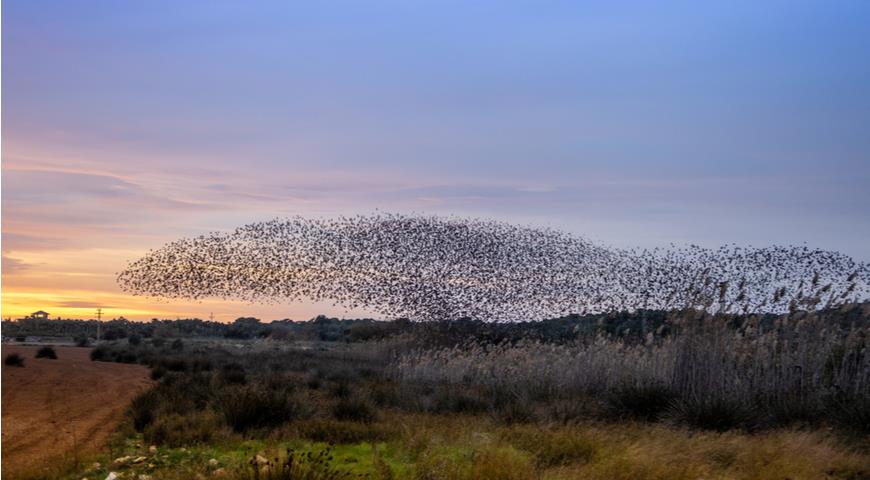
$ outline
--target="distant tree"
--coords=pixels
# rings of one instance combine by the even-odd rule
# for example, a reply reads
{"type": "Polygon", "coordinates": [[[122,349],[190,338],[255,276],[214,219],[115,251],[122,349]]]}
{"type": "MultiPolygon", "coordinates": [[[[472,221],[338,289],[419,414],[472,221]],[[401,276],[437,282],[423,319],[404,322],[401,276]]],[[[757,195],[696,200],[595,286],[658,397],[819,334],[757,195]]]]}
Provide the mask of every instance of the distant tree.
{"type": "Polygon", "coordinates": [[[123,329],[112,327],[114,328],[107,328],[105,332],[101,337],[105,340],[116,340],[124,338],[128,335],[123,329]]]}
{"type": "Polygon", "coordinates": [[[294,337],[293,333],[287,326],[277,325],[279,326],[274,326],[269,329],[268,334],[269,338],[276,340],[287,341],[292,340],[294,337]]]}

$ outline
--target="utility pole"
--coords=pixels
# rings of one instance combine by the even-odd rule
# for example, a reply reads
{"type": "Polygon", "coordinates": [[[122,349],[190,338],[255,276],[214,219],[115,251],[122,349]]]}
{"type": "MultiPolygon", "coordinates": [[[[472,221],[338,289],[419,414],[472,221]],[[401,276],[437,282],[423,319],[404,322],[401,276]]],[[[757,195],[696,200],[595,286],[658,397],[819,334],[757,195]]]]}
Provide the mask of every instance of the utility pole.
{"type": "Polygon", "coordinates": [[[96,313],[98,322],[97,327],[97,340],[96,338],[97,343],[99,343],[101,335],[101,324],[102,308],[97,308],[97,309],[96,313]]]}
{"type": "Polygon", "coordinates": [[[210,321],[214,321],[214,316],[213,312],[210,312],[210,313],[209,317],[210,321]]]}

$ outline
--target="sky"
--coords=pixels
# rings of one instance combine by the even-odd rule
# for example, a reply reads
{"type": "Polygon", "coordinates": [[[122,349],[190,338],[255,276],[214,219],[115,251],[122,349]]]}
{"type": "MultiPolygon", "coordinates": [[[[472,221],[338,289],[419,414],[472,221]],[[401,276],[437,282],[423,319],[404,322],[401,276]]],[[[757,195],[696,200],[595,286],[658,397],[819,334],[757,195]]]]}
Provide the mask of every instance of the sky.
{"type": "Polygon", "coordinates": [[[16,318],[41,308],[56,316],[91,319],[99,306],[107,318],[122,316],[133,319],[201,317],[228,321],[245,314],[270,319],[364,314],[306,302],[265,306],[226,301],[168,302],[124,295],[114,277],[129,262],[172,240],[287,215],[326,216],[376,212],[451,214],[559,228],[608,245],[649,247],[691,243],[706,246],[791,244],[836,250],[870,262],[870,1],[629,2],[271,1],[150,1],[146,2],[5,0],[2,11],[2,316],[16,318]]]}

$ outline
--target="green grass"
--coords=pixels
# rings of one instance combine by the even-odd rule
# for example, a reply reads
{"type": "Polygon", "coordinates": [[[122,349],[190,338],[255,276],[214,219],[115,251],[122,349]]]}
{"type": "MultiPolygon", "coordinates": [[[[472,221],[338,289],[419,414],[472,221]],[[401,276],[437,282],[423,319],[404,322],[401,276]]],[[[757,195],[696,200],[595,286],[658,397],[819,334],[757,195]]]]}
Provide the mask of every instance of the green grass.
{"type": "MultiPolygon", "coordinates": [[[[361,475],[374,479],[481,479],[647,479],[760,479],[764,478],[819,479],[852,479],[870,477],[870,452],[823,431],[778,430],[761,434],[700,432],[658,424],[632,423],[592,423],[569,426],[501,425],[485,417],[391,414],[385,421],[396,425],[397,436],[384,441],[345,443],[332,446],[332,467],[356,478],[361,475]]],[[[93,479],[103,480],[111,470],[125,479],[138,479],[142,473],[154,479],[239,478],[249,459],[258,454],[272,459],[288,450],[317,452],[330,447],[326,442],[274,435],[270,438],[246,439],[239,437],[211,444],[180,448],[159,447],[155,453],[150,452],[141,435],[136,434],[114,441],[111,454],[97,460],[101,465],[97,468],[86,467],[57,478],[67,480],[93,479]],[[147,457],[140,463],[112,464],[113,459],[120,457],[136,458],[147,457]],[[224,475],[214,475],[221,468],[224,475]]]]}

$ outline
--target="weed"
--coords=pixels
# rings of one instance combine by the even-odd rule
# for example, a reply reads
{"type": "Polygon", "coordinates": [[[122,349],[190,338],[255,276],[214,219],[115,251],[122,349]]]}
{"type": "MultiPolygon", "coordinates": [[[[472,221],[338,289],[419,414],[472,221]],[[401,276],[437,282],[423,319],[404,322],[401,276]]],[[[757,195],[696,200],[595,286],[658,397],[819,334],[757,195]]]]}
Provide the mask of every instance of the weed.
{"type": "Polygon", "coordinates": [[[332,464],[334,459],[331,446],[315,452],[310,450],[298,452],[289,449],[281,456],[268,457],[260,454],[255,455],[249,459],[240,477],[241,479],[260,480],[334,480],[350,478],[350,474],[335,468],[332,464]]]}

